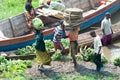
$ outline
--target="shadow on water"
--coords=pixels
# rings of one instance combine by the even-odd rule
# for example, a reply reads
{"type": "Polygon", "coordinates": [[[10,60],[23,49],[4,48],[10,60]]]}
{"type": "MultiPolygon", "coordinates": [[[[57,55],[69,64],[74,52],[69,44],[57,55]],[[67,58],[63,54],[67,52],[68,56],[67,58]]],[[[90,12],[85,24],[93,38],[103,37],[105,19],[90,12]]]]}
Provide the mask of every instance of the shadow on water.
{"type": "Polygon", "coordinates": [[[113,74],[107,71],[101,72],[97,72],[96,70],[87,68],[84,66],[78,64],[76,68],[75,68],[78,73],[80,73],[80,75],[85,76],[90,76],[91,78],[91,76],[95,78],[109,77],[113,76],[113,74]]]}

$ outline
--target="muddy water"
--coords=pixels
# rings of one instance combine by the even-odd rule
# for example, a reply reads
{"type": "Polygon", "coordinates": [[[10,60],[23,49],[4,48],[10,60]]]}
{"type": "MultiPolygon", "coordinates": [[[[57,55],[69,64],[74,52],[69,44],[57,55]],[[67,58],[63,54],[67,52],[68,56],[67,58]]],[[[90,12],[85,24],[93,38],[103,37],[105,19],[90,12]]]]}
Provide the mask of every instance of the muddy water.
{"type": "MultiPolygon", "coordinates": [[[[108,59],[110,61],[111,61],[116,57],[120,56],[120,40],[118,40],[115,42],[112,43],[114,44],[104,47],[103,46],[104,54],[108,59]]],[[[111,20],[113,25],[117,25],[115,24],[120,23],[120,10],[119,10],[111,16],[111,20]]],[[[94,30],[100,28],[100,22],[96,24],[91,26],[92,27],[85,30],[81,31],[81,33],[88,32],[86,31],[94,30]]]]}
{"type": "MultiPolygon", "coordinates": [[[[120,57],[120,40],[118,40],[114,42],[112,43],[114,44],[104,47],[104,53],[106,57],[107,57],[109,61],[113,61],[115,59],[113,58],[120,57]]],[[[111,20],[113,25],[117,25],[115,24],[120,23],[120,10],[118,10],[114,15],[113,13],[111,20]]]]}

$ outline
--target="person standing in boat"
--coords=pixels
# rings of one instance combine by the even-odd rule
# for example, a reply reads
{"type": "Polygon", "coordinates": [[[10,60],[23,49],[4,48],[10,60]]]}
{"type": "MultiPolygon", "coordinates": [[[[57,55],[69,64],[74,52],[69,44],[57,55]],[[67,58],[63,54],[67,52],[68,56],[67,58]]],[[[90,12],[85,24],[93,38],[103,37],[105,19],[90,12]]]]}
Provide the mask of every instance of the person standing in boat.
{"type": "Polygon", "coordinates": [[[60,25],[59,25],[55,28],[54,33],[53,41],[55,50],[59,49],[60,51],[61,49],[63,56],[65,53],[65,48],[64,48],[62,43],[61,40],[65,31],[65,27],[62,20],[61,22],[60,20],[60,25]]]}
{"type": "Polygon", "coordinates": [[[102,21],[101,23],[101,27],[103,34],[102,42],[104,46],[111,44],[112,40],[112,36],[113,32],[111,26],[112,26],[111,21],[111,14],[108,12],[107,12],[105,17],[102,21]]]}
{"type": "Polygon", "coordinates": [[[75,27],[71,30],[70,31],[67,35],[70,41],[70,51],[72,59],[73,59],[74,67],[76,67],[77,63],[75,57],[75,56],[78,52],[78,35],[80,30],[79,26],[77,27],[75,27]]]}
{"type": "Polygon", "coordinates": [[[93,38],[94,36],[93,47],[95,52],[94,56],[94,60],[93,60],[96,65],[96,69],[99,73],[99,71],[103,71],[104,69],[103,65],[101,61],[102,47],[102,43],[99,35],[96,35],[95,31],[91,31],[90,34],[93,38]]]}
{"type": "Polygon", "coordinates": [[[42,29],[44,25],[42,21],[38,18],[35,18],[35,20],[34,18],[32,22],[35,29],[35,45],[36,53],[36,57],[38,65],[38,70],[43,71],[47,70],[42,66],[45,65],[49,65],[51,61],[50,55],[46,52],[45,43],[43,39],[43,29],[42,29]]]}
{"type": "Polygon", "coordinates": [[[35,16],[36,14],[34,9],[32,5],[32,0],[26,0],[25,9],[26,10],[25,14],[27,22],[27,23],[30,29],[32,26],[32,20],[35,16]]]}

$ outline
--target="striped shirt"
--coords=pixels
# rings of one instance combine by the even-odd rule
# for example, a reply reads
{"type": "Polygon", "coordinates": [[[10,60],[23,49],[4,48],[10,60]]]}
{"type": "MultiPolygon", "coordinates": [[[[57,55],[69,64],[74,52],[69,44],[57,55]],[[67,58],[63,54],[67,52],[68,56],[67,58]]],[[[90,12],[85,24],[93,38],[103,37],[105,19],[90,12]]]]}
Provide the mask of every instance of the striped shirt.
{"type": "Polygon", "coordinates": [[[62,38],[63,31],[61,27],[61,25],[60,25],[56,27],[54,31],[54,33],[53,42],[57,42],[57,41],[61,42],[61,38],[62,38]],[[56,38],[57,38],[57,39],[56,40],[56,38]]]}

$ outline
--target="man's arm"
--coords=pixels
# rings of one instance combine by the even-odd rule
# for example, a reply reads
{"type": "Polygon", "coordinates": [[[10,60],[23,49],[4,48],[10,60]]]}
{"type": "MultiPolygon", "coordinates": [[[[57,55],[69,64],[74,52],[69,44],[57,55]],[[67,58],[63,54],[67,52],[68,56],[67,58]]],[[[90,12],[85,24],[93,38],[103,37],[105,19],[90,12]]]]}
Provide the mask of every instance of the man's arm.
{"type": "Polygon", "coordinates": [[[102,29],[103,35],[105,35],[104,29],[102,29]]]}

